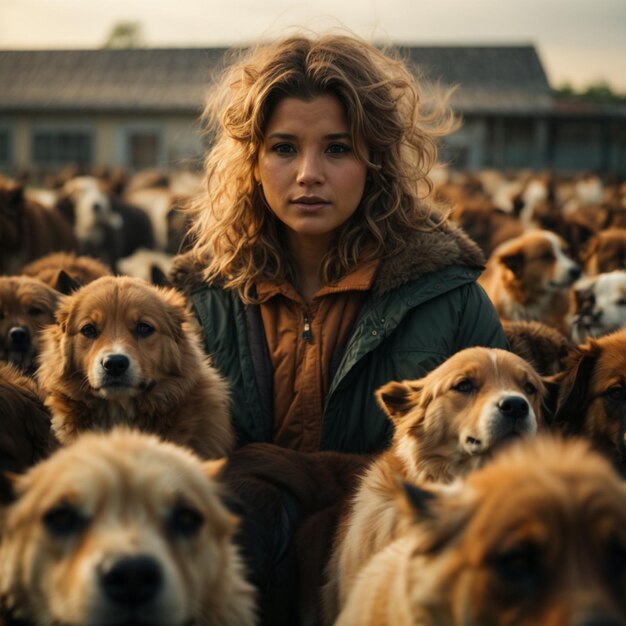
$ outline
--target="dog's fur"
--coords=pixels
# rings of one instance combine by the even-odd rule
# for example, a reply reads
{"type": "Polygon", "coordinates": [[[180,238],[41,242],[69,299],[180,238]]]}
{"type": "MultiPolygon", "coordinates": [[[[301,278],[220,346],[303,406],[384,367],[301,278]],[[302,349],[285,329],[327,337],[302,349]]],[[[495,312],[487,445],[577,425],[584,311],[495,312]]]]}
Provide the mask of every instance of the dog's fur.
{"type": "Polygon", "coordinates": [[[49,455],[54,448],[54,440],[51,433],[50,416],[43,403],[33,379],[23,375],[11,364],[0,364],[0,472],[9,471],[16,473],[24,472],[28,468],[49,455]]]}
{"type": "Polygon", "coordinates": [[[25,196],[23,184],[0,178],[0,274],[10,274],[18,272],[23,265],[43,255],[59,250],[74,251],[78,249],[78,242],[74,235],[70,224],[56,211],[43,206],[25,196]]]}
{"type": "Polygon", "coordinates": [[[535,321],[509,321],[503,320],[502,326],[512,351],[530,363],[541,376],[550,376],[562,371],[566,366],[568,355],[575,347],[574,343],[562,332],[541,322],[535,321]]]}
{"type": "Polygon", "coordinates": [[[254,622],[254,591],[244,577],[244,567],[232,542],[235,520],[222,505],[216,485],[210,478],[215,462],[203,463],[186,449],[143,433],[120,429],[111,433],[88,433],[11,483],[2,477],[3,540],[0,549],[0,593],[7,609],[18,619],[25,619],[36,626],[67,624],[86,626],[119,626],[139,623],[145,626],[181,626],[190,624],[220,626],[252,626],[254,622]]]}
{"type": "Polygon", "coordinates": [[[62,298],[61,294],[38,279],[25,276],[0,276],[0,360],[12,363],[27,373],[32,373],[35,367],[35,361],[40,349],[41,341],[41,330],[55,320],[54,314],[62,298]]]}
{"type": "Polygon", "coordinates": [[[568,295],[569,288],[581,275],[581,267],[566,254],[565,242],[556,234],[545,230],[532,230],[499,246],[490,257],[485,273],[480,277],[479,281],[485,289],[502,319],[515,321],[522,320],[536,320],[561,329],[565,329],[565,317],[569,308],[568,295]]]}
{"type": "Polygon", "coordinates": [[[391,447],[377,457],[364,475],[357,492],[341,523],[327,572],[324,594],[325,624],[331,624],[345,602],[356,575],[371,556],[405,531],[394,512],[394,484],[398,476],[409,481],[447,483],[480,467],[500,446],[514,438],[534,434],[543,423],[542,406],[544,386],[540,377],[530,365],[517,355],[503,350],[475,347],[458,352],[423,378],[415,381],[391,382],[376,392],[377,399],[394,424],[395,432],[391,447]]]}
{"type": "Polygon", "coordinates": [[[63,279],[61,273],[65,272],[74,282],[75,287],[82,286],[103,276],[111,275],[110,269],[98,260],[87,256],[70,253],[59,252],[47,255],[24,266],[21,270],[21,274],[38,278],[53,288],[63,290],[61,284],[63,279]]]}
{"type": "Polygon", "coordinates": [[[597,233],[590,241],[581,255],[586,275],[590,276],[614,271],[626,269],[626,229],[622,228],[610,228],[610,229],[597,233]]]}
{"type": "Polygon", "coordinates": [[[283,448],[267,443],[256,443],[241,447],[231,454],[217,478],[224,484],[237,513],[241,515],[241,522],[236,537],[250,574],[250,580],[259,591],[260,623],[273,626],[316,625],[320,623],[320,586],[340,512],[346,500],[355,490],[358,478],[370,461],[369,456],[331,452],[305,453],[283,448]]]}
{"type": "Polygon", "coordinates": [[[610,458],[618,470],[626,477],[626,329],[597,339],[590,339],[571,354],[566,369],[551,380],[558,385],[557,397],[551,420],[554,427],[563,431],[568,435],[583,436],[589,439],[597,449],[610,458]]]}
{"type": "Polygon", "coordinates": [[[626,487],[603,458],[591,452],[583,442],[564,442],[540,438],[515,444],[463,483],[437,493],[407,487],[413,507],[404,513],[415,520],[406,535],[375,556],[361,572],[336,626],[600,626],[624,626],[626,619],[626,487]]]}
{"type": "Polygon", "coordinates": [[[583,278],[575,283],[570,294],[570,310],[568,321],[572,338],[576,343],[583,343],[589,338],[597,338],[626,327],[626,271],[616,270],[611,272],[583,278]]]}
{"type": "Polygon", "coordinates": [[[156,288],[139,279],[127,277],[103,277],[81,288],[68,297],[58,310],[56,316],[58,324],[47,329],[38,377],[51,413],[54,433],[62,444],[70,443],[83,430],[108,429],[115,425],[124,424],[157,434],[164,438],[189,447],[202,457],[213,458],[225,455],[231,448],[233,440],[228,411],[229,397],[227,383],[210,364],[209,358],[204,355],[196,325],[182,295],[173,290],[156,288]]]}

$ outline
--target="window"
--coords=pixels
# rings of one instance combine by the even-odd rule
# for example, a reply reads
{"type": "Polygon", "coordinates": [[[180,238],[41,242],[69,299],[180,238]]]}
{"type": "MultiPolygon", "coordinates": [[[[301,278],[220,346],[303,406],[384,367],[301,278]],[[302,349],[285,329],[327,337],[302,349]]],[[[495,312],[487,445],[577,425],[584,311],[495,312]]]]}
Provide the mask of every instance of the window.
{"type": "Polygon", "coordinates": [[[130,131],[127,136],[127,145],[128,149],[127,156],[127,163],[130,168],[135,169],[141,169],[154,167],[158,165],[160,150],[160,136],[158,132],[144,131],[130,131]]]}
{"type": "Polygon", "coordinates": [[[36,165],[46,168],[54,168],[72,164],[87,166],[92,164],[92,141],[91,132],[78,130],[49,129],[51,130],[38,130],[33,133],[33,160],[36,165]]]}

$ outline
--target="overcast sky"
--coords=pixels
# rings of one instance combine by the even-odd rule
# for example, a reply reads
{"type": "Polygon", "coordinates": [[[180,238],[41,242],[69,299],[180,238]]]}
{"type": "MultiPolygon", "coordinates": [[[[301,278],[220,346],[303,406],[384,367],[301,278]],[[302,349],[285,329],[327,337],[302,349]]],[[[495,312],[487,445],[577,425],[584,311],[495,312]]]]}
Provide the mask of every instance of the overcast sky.
{"type": "Polygon", "coordinates": [[[319,31],[343,26],[366,38],[388,43],[423,44],[536,44],[552,85],[558,86],[567,81],[578,87],[604,79],[621,91],[626,92],[626,0],[310,0],[304,3],[280,0],[0,0],[0,49],[82,48],[100,47],[114,24],[121,21],[135,21],[141,24],[145,43],[150,46],[205,46],[250,43],[261,37],[280,35],[290,27],[303,26],[319,31]]]}

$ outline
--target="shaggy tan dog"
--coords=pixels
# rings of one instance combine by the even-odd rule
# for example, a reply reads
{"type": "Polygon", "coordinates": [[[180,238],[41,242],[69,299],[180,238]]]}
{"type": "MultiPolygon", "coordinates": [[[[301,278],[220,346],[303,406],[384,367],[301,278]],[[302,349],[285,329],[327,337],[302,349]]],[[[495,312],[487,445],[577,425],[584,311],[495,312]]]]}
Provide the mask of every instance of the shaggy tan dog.
{"type": "Polygon", "coordinates": [[[255,623],[253,589],[244,579],[242,562],[232,543],[234,520],[226,510],[209,475],[215,462],[203,463],[185,449],[141,432],[119,429],[111,433],[86,434],[69,447],[61,449],[11,484],[2,478],[3,541],[0,550],[0,594],[14,617],[25,619],[36,626],[67,624],[79,626],[184,626],[204,624],[214,626],[251,626],[255,623]]]}
{"type": "Polygon", "coordinates": [[[189,447],[205,459],[224,456],[232,448],[233,438],[229,420],[227,383],[220,376],[203,353],[199,337],[183,297],[176,291],[156,288],[139,279],[124,277],[104,277],[86,285],[67,298],[57,312],[57,325],[47,329],[38,377],[52,416],[53,431],[62,444],[69,444],[82,430],[105,430],[117,425],[125,424],[189,447]]]}
{"type": "Polygon", "coordinates": [[[413,520],[411,530],[374,557],[360,573],[336,626],[586,626],[599,625],[624,626],[626,616],[626,488],[607,461],[591,452],[583,441],[565,442],[539,438],[514,444],[491,463],[467,477],[466,481],[435,493],[407,487],[413,507],[405,513],[413,520]]]}
{"type": "Polygon", "coordinates": [[[404,527],[395,510],[394,486],[398,477],[413,482],[448,483],[482,466],[497,448],[510,440],[535,433],[542,422],[541,408],[544,386],[539,376],[529,364],[517,355],[503,350],[475,347],[459,351],[421,380],[389,383],[377,391],[377,398],[394,423],[395,431],[391,447],[376,458],[364,475],[357,492],[341,523],[327,572],[327,582],[324,589],[325,623],[332,624],[347,597],[356,575],[370,557],[404,532],[404,527]]]}

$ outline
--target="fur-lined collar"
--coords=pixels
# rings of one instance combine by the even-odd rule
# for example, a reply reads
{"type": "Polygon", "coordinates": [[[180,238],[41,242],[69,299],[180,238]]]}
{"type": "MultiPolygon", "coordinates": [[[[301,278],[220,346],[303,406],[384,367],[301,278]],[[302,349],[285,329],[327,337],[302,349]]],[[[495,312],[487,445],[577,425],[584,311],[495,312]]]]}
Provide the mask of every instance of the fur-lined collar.
{"type": "MultiPolygon", "coordinates": [[[[381,295],[393,290],[408,282],[415,280],[449,266],[456,265],[465,266],[475,269],[483,269],[485,262],[484,256],[477,244],[459,227],[448,221],[429,231],[415,231],[400,251],[382,261],[374,281],[372,289],[376,295],[381,295]]],[[[175,258],[169,279],[174,286],[187,295],[207,284],[202,275],[207,264],[195,256],[191,251],[175,258]]]]}

